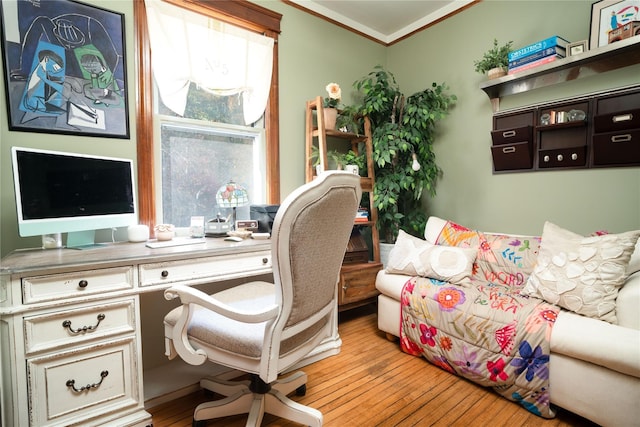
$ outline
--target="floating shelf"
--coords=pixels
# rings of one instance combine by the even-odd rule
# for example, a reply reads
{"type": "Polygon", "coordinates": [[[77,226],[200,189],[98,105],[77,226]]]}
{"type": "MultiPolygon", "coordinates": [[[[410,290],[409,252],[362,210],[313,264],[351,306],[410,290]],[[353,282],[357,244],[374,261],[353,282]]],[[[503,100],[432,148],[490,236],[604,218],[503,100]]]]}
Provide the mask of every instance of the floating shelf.
{"type": "Polygon", "coordinates": [[[640,36],[635,36],[603,47],[593,49],[580,54],[571,56],[525,71],[484,82],[479,86],[492,101],[494,111],[498,111],[500,98],[556,84],[591,76],[640,63],[640,36]]]}

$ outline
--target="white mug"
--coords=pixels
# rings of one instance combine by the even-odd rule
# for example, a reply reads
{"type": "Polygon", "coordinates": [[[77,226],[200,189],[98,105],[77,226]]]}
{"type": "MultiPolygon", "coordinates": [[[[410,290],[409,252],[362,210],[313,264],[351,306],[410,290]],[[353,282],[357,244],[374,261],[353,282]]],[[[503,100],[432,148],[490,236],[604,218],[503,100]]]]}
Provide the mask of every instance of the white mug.
{"type": "Polygon", "coordinates": [[[129,242],[146,242],[149,238],[149,226],[142,224],[132,225],[127,228],[129,242]]]}

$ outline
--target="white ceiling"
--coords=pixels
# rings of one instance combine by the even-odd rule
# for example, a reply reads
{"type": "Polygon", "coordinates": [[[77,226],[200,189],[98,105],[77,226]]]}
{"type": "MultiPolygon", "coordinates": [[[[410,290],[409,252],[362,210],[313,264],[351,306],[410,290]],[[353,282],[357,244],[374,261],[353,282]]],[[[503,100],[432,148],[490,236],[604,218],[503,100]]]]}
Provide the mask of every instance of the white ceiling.
{"type": "Polygon", "coordinates": [[[383,43],[389,44],[446,16],[474,2],[476,0],[290,0],[291,2],[366,35],[383,43]]]}

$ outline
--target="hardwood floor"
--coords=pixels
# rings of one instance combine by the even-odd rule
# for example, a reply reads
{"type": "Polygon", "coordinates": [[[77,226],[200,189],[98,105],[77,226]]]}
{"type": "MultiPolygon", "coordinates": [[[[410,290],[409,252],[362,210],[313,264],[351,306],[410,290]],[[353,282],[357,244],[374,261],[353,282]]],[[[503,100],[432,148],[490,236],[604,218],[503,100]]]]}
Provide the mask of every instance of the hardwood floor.
{"type": "MultiPolygon", "coordinates": [[[[396,342],[389,342],[377,328],[377,319],[374,305],[340,313],[339,331],[343,342],[340,354],[302,368],[309,376],[306,396],[292,398],[296,401],[320,410],[324,418],[324,427],[397,426],[534,426],[549,427],[576,426],[595,427],[593,423],[560,408],[555,419],[547,420],[534,415],[490,390],[450,374],[430,364],[426,360],[403,353],[396,342]],[[421,375],[407,374],[420,369],[421,375]]],[[[193,410],[197,404],[212,399],[211,395],[204,392],[198,392],[149,409],[155,427],[191,427],[193,410]]],[[[245,415],[207,421],[207,427],[240,427],[245,425],[245,415]]],[[[297,424],[266,414],[261,426],[278,427],[291,427],[297,424]]]]}

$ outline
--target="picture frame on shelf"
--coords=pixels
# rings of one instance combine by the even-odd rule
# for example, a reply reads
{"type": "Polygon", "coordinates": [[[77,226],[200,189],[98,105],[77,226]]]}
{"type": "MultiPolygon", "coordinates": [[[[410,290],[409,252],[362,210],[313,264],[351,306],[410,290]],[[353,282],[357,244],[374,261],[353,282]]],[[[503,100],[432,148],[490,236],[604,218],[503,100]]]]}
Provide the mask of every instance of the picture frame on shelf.
{"type": "Polygon", "coordinates": [[[125,45],[126,45],[124,14],[72,0],[49,0],[36,2],[26,1],[0,3],[0,20],[2,24],[2,50],[9,130],[14,131],[130,139],[125,45]]]}
{"type": "Polygon", "coordinates": [[[588,50],[588,40],[580,40],[582,41],[573,42],[568,44],[566,48],[567,50],[566,52],[567,56],[572,56],[584,53],[588,50]]]}
{"type": "Polygon", "coordinates": [[[592,4],[589,46],[590,49],[601,47],[609,44],[608,32],[632,21],[640,20],[640,0],[600,0],[592,4]]]}

